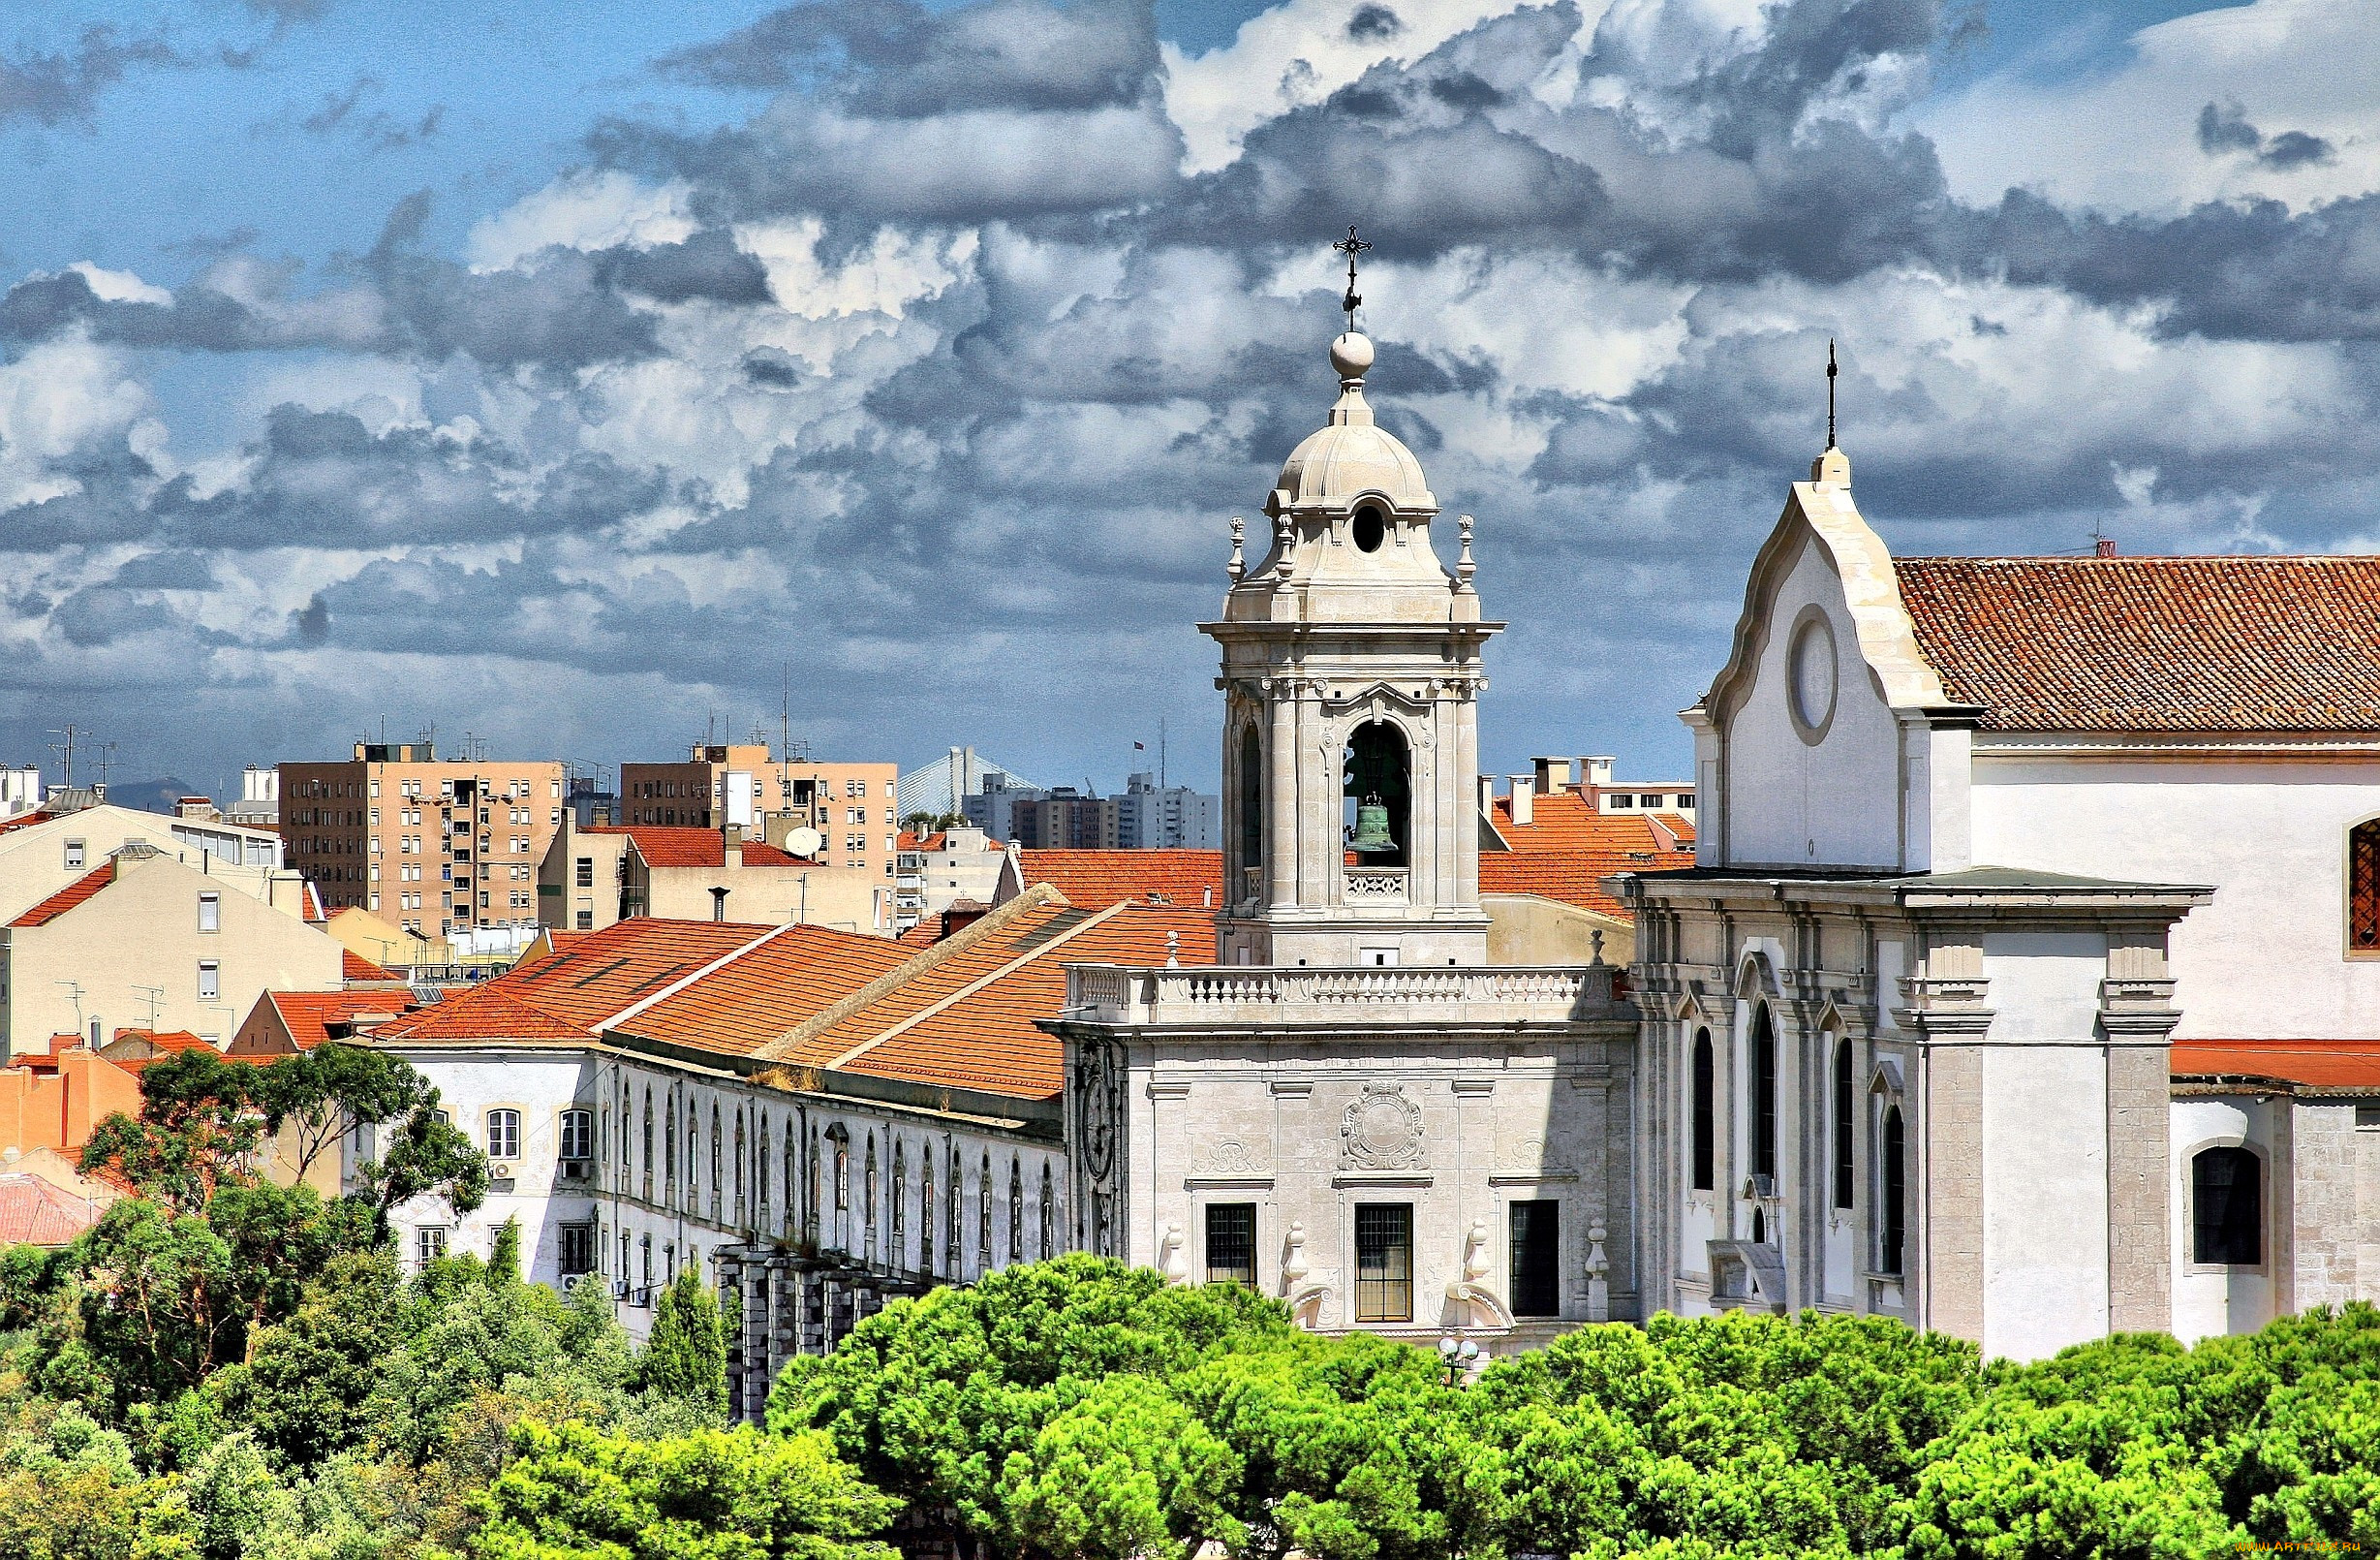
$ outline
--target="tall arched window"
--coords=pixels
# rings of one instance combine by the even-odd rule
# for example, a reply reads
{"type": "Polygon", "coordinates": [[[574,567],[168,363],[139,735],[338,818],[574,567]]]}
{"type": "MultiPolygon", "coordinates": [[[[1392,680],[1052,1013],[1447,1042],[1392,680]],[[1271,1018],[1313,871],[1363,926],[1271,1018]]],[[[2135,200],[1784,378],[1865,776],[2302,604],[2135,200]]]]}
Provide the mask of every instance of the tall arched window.
{"type": "MultiPolygon", "coordinates": [[[[1240,864],[1244,869],[1263,866],[1263,795],[1264,781],[1260,736],[1252,723],[1242,733],[1239,755],[1238,803],[1240,811],[1240,864]]],[[[1245,892],[1244,884],[1232,886],[1241,892],[1245,892]]]]}
{"type": "Polygon", "coordinates": [[[2380,952],[2380,818],[2357,824],[2350,829],[2348,845],[2348,948],[2351,952],[2380,952]]]}
{"type": "Polygon", "coordinates": [[[2200,1264],[2254,1266],[2262,1264],[2261,1228],[2261,1165],[2256,1155],[2243,1146],[2221,1146],[2203,1149],[2192,1158],[2193,1261],[2200,1264]]]}
{"type": "Polygon", "coordinates": [[[1715,1183],[1715,1087],[1714,1047],[1708,1028],[1698,1028],[1692,1047],[1690,1131],[1691,1184],[1695,1190],[1712,1191],[1715,1183]]]}
{"type": "Polygon", "coordinates": [[[650,1200],[654,1168],[654,1142],[655,1119],[652,1103],[652,1091],[649,1084],[644,1094],[641,1129],[642,1152],[642,1170],[644,1181],[644,1195],[650,1200]]]}
{"type": "Polygon", "coordinates": [[[677,1130],[675,1099],[673,1092],[665,1099],[665,1173],[664,1184],[665,1200],[674,1200],[677,1172],[677,1130]]]}
{"type": "Polygon", "coordinates": [[[1053,1175],[1049,1165],[1045,1162],[1041,1169],[1038,1213],[1038,1257],[1045,1260],[1054,1255],[1055,1210],[1053,1175]]]}
{"type": "Polygon", "coordinates": [[[1755,1009],[1750,1040],[1751,1101],[1750,1172],[1775,1177],[1777,1170],[1777,1062],[1776,1031],[1766,1004],[1755,1009]]]}
{"type": "Polygon", "coordinates": [[[767,1119],[764,1113],[757,1117],[754,1161],[756,1169],[756,1224],[764,1227],[768,1220],[771,1198],[771,1167],[767,1119]]]}
{"type": "Polygon", "coordinates": [[[1834,1206],[1847,1210],[1854,1205],[1855,1175],[1853,1115],[1856,1103],[1852,1044],[1847,1037],[1837,1042],[1834,1057],[1834,1206]]]}
{"type": "Polygon", "coordinates": [[[1878,1271],[1896,1274],[1902,1273],[1905,1226],[1905,1150],[1901,1111],[1897,1104],[1885,1109],[1881,1133],[1882,1218],[1878,1250],[1878,1271]]]}
{"type": "Polygon", "coordinates": [[[935,1241],[936,1221],[935,1202],[935,1161],[931,1146],[927,1144],[921,1151],[920,1233],[919,1267],[930,1275],[937,1271],[935,1241]]]}
{"type": "MultiPolygon", "coordinates": [[[[626,1193],[630,1188],[630,1179],[634,1164],[630,1136],[633,1130],[633,1098],[629,1081],[624,1072],[620,1081],[620,1149],[616,1170],[617,1190],[626,1193]]],[[[645,1138],[648,1162],[650,1134],[648,1122],[645,1138]]]]}
{"type": "Polygon", "coordinates": [[[1023,1258],[1024,1208],[1020,1157],[1012,1155],[1008,1187],[1008,1260],[1019,1263],[1023,1258]]]}
{"type": "Polygon", "coordinates": [[[1353,731],[1343,755],[1345,823],[1351,838],[1362,821],[1361,810],[1375,801],[1385,809],[1389,848],[1363,852],[1356,858],[1360,864],[1375,866],[1405,866],[1409,864],[1410,787],[1408,781],[1408,755],[1405,737],[1398,728],[1384,721],[1371,721],[1353,731]]]}
{"type": "Polygon", "coordinates": [[[947,1150],[948,1179],[944,1226],[945,1271],[954,1279],[961,1277],[962,1215],[963,1170],[957,1147],[954,1142],[947,1150]]]}
{"type": "Polygon", "coordinates": [[[723,1177],[722,1160],[724,1138],[719,1108],[715,1102],[711,1112],[710,1135],[710,1162],[709,1166],[711,1213],[715,1220],[720,1216],[722,1204],[723,1177]]]}
{"type": "Polygon", "coordinates": [[[803,1191],[803,1240],[816,1244],[819,1234],[822,1171],[820,1135],[814,1125],[809,1136],[807,1171],[803,1191]]]}
{"type": "Polygon", "coordinates": [[[993,1171],[990,1157],[987,1150],[981,1160],[978,1187],[978,1213],[976,1250],[978,1275],[989,1271],[993,1264],[993,1171]]]}
{"type": "Polygon", "coordinates": [[[878,1159],[876,1139],[872,1131],[866,1139],[863,1194],[864,1256],[871,1263],[876,1257],[878,1235],[877,1219],[878,1198],[878,1159]]]}
{"type": "Polygon", "coordinates": [[[735,1117],[733,1150],[734,1154],[733,1190],[735,1222],[739,1227],[747,1224],[747,1189],[746,1163],[747,1147],[744,1116],[740,1108],[735,1117]]]}
{"type": "Polygon", "coordinates": [[[797,1155],[798,1123],[788,1123],[783,1139],[783,1178],[785,1193],[783,1228],[788,1237],[796,1232],[798,1191],[799,1186],[797,1155]]]}
{"type": "Polygon", "coordinates": [[[907,1262],[908,1250],[906,1240],[906,1201],[908,1193],[905,1149],[903,1142],[895,1136],[892,1158],[892,1176],[889,1209],[890,1247],[888,1264],[897,1269],[907,1262]]]}

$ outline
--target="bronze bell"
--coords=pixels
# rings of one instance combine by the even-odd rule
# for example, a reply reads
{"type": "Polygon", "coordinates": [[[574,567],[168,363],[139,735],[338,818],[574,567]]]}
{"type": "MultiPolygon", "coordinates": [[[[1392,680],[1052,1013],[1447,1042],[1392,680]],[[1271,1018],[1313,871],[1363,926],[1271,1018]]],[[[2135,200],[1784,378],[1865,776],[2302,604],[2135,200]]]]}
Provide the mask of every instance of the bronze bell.
{"type": "Polygon", "coordinates": [[[1368,797],[1358,808],[1355,829],[1347,848],[1359,854],[1391,854],[1398,848],[1390,830],[1388,810],[1375,793],[1368,797]]]}

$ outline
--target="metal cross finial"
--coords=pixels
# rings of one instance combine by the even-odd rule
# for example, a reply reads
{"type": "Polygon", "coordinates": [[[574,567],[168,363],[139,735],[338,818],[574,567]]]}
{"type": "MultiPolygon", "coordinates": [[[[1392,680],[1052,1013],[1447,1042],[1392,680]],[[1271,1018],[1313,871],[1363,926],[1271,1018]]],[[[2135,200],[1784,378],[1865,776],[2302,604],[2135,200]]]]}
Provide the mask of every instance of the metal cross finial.
{"type": "Polygon", "coordinates": [[[1357,257],[1375,246],[1359,238],[1355,225],[1350,225],[1347,238],[1333,243],[1333,251],[1345,254],[1347,262],[1347,285],[1341,308],[1348,315],[1348,332],[1353,334],[1355,312],[1362,302],[1362,298],[1355,290],[1357,277],[1357,257]]]}
{"type": "Polygon", "coordinates": [[[1834,339],[1830,338],[1827,371],[1828,385],[1828,426],[1827,449],[1832,450],[1837,446],[1836,382],[1839,372],[1834,339]]]}

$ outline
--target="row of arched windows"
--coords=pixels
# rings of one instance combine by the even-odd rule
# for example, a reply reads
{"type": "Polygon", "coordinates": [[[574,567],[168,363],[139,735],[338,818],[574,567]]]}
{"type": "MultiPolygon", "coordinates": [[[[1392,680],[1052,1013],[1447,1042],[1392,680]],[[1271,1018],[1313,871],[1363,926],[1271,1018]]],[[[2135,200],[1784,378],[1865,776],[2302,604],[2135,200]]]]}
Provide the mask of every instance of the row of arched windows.
{"type": "MultiPolygon", "coordinates": [[[[1755,1009],[1746,1049],[1749,1072],[1747,1096],[1749,1174],[1776,1177],[1778,1152],[1778,1047],[1773,1017],[1766,1004],[1755,1009]]],[[[1886,1094],[1877,1120],[1875,1261],[1879,1272],[1901,1272],[1905,1229],[1905,1135],[1900,1103],[1886,1094]]],[[[1715,1045],[1709,1029],[1697,1028],[1689,1057],[1688,1170],[1693,1191],[1715,1192],[1719,1121],[1715,1045]]],[[[1858,1108],[1855,1055],[1849,1039],[1837,1039],[1832,1061],[1829,1189],[1833,1207],[1845,1211],[1854,1208],[1857,1177],[1854,1113],[1858,1108]]],[[[1766,1233],[1766,1221],[1761,1218],[1755,1239],[1766,1233]]]]}

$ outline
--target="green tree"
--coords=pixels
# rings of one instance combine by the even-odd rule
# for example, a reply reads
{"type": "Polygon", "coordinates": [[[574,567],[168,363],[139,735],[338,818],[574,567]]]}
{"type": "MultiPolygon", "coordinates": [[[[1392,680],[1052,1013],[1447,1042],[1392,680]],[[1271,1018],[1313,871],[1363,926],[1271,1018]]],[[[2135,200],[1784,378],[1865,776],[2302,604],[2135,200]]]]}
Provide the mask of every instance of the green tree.
{"type": "Polygon", "coordinates": [[[694,1268],[683,1269],[661,1295],[639,1367],[640,1384],[646,1390],[695,1403],[715,1415],[724,1416],[726,1407],[726,1340],[719,1302],[694,1268]]]}
{"type": "Polygon", "coordinates": [[[897,1513],[900,1503],[876,1491],[836,1456],[825,1435],[768,1436],[745,1426],[644,1443],[606,1435],[580,1424],[549,1428],[531,1421],[515,1431],[513,1459],[479,1502],[483,1520],[468,1544],[477,1560],[894,1560],[890,1547],[875,1540],[897,1513]]]}
{"type": "Polygon", "coordinates": [[[349,1254],[331,1262],[286,1321],[259,1332],[248,1361],[218,1372],[205,1387],[226,1420],[246,1425],[264,1449],[290,1465],[310,1466],[364,1442],[373,1422],[364,1408],[386,1373],[387,1362],[405,1344],[414,1318],[391,1255],[383,1249],[349,1254]]]}

